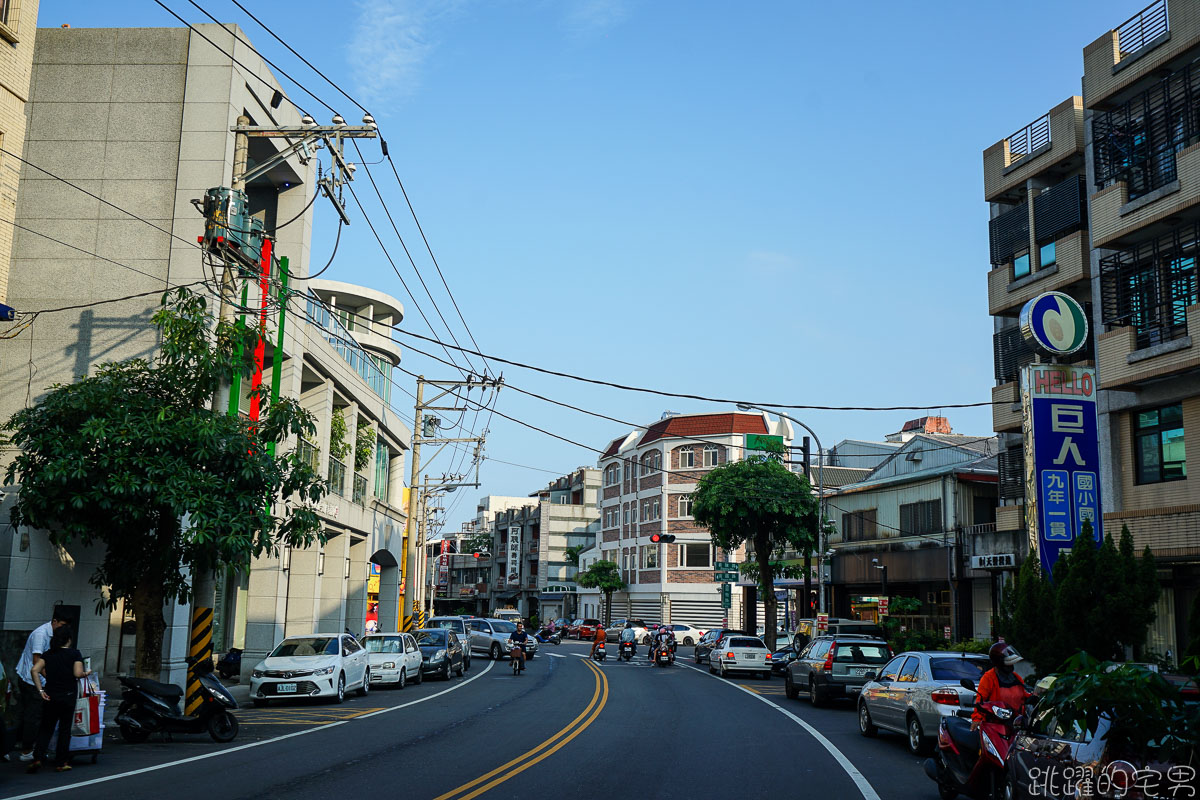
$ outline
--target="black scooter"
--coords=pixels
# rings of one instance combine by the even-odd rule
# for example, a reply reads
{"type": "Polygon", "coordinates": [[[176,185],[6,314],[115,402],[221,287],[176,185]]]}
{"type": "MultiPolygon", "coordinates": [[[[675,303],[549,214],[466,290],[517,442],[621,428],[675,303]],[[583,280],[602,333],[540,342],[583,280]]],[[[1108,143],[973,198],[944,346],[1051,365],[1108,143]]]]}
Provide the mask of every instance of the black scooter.
{"type": "Polygon", "coordinates": [[[178,733],[198,733],[207,731],[215,742],[224,743],[232,741],[238,733],[238,721],[230,711],[237,708],[237,702],[214,674],[211,659],[203,659],[191,665],[202,689],[202,702],[195,715],[184,714],[181,707],[184,691],[180,687],[147,679],[123,677],[119,678],[123,688],[122,702],[118,710],[116,720],[125,741],[136,744],[145,741],[153,732],[178,733]]]}
{"type": "Polygon", "coordinates": [[[221,677],[228,680],[236,678],[240,676],[242,649],[232,647],[226,654],[219,659],[216,665],[216,670],[221,677]]]}
{"type": "Polygon", "coordinates": [[[636,653],[636,643],[629,641],[621,641],[620,645],[618,658],[630,662],[636,653]]]}
{"type": "Polygon", "coordinates": [[[551,630],[548,626],[539,630],[534,637],[539,642],[544,644],[548,643],[556,645],[561,644],[561,634],[556,630],[551,630]]]}

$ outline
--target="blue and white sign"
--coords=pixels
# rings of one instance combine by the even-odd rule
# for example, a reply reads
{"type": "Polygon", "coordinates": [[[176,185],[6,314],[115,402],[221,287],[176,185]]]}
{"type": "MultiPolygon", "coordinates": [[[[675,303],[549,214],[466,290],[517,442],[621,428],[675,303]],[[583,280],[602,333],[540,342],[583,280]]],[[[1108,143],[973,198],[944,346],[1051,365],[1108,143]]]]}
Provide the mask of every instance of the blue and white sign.
{"type": "Polygon", "coordinates": [[[1102,541],[1103,531],[1096,407],[1097,382],[1094,369],[1048,364],[1034,364],[1024,368],[1022,376],[1022,398],[1025,421],[1026,486],[1034,491],[1026,493],[1026,517],[1032,545],[1036,547],[1045,574],[1051,575],[1054,564],[1063,550],[1070,548],[1081,533],[1085,522],[1091,522],[1095,541],[1102,541]]]}
{"type": "Polygon", "coordinates": [[[1068,295],[1060,292],[1046,292],[1027,302],[1020,313],[1019,321],[1024,338],[1044,353],[1054,356],[1068,355],[1079,351],[1087,343],[1088,329],[1086,314],[1078,302],[1068,295]]]}

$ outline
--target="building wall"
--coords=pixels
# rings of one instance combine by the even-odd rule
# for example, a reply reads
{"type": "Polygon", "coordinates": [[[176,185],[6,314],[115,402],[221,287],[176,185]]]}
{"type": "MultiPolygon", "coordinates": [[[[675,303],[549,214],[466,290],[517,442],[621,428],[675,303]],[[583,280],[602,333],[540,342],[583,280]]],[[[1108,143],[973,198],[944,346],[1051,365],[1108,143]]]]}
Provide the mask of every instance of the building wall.
{"type": "MultiPolygon", "coordinates": [[[[7,23],[0,23],[0,146],[11,153],[23,155],[27,121],[25,105],[29,102],[39,0],[22,0],[11,4],[7,23]]],[[[15,228],[11,225],[15,220],[18,189],[23,166],[18,159],[5,153],[0,153],[0,303],[6,303],[8,284],[11,254],[15,228]]]]}

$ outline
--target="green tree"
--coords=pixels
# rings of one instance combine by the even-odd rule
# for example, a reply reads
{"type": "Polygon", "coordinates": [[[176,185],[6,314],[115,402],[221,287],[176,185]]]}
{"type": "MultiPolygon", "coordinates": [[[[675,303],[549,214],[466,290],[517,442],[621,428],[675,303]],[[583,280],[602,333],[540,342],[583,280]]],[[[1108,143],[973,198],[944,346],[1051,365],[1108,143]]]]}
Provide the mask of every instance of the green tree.
{"type": "Polygon", "coordinates": [[[354,450],[354,470],[360,472],[367,467],[376,448],[377,437],[375,430],[364,417],[359,416],[357,420],[354,450]]]}
{"type": "Polygon", "coordinates": [[[729,553],[745,543],[753,547],[764,611],[765,640],[768,648],[774,650],[777,622],[777,603],[774,590],[774,581],[777,571],[776,563],[786,550],[793,549],[802,553],[811,552],[815,545],[818,520],[817,501],[808,480],[788,469],[781,461],[781,448],[776,452],[732,462],[716,468],[701,478],[693,495],[693,517],[698,524],[708,527],[714,545],[729,553]]]}
{"type": "Polygon", "coordinates": [[[348,429],[344,414],[344,409],[336,408],[331,414],[329,447],[332,457],[342,462],[350,452],[351,446],[346,440],[348,429]]]}
{"type": "Polygon", "coordinates": [[[17,413],[4,425],[19,453],[6,471],[6,481],[21,484],[11,523],[45,530],[54,545],[103,545],[104,558],[89,580],[105,592],[100,607],[126,600],[136,617],[136,671],[142,677],[159,677],[166,602],[189,600],[190,576],[226,567],[246,569],[254,557],[286,545],[303,548],[322,538],[320,520],[308,505],[322,499],[326,484],[295,453],[274,458],[273,447],[293,435],[311,436],[314,419],[290,398],[271,403],[265,396],[262,420],[256,423],[208,410],[209,397],[236,372],[247,377],[252,373],[252,333],[224,323],[214,327],[203,299],[183,289],[167,295],[153,319],[163,340],[154,362],[138,359],[99,366],[93,375],[68,385],[56,385],[38,404],[17,413]]]}
{"type": "Polygon", "coordinates": [[[1187,628],[1189,637],[1189,641],[1184,649],[1179,662],[1182,669],[1192,675],[1200,674],[1200,591],[1197,591],[1192,602],[1187,628]]]}
{"type": "Polygon", "coordinates": [[[490,554],[493,547],[493,540],[491,532],[485,531],[480,531],[475,533],[463,543],[464,553],[485,553],[490,554]]]}
{"type": "Polygon", "coordinates": [[[584,588],[595,588],[600,590],[605,598],[605,624],[611,624],[611,614],[612,596],[614,592],[624,589],[626,585],[621,578],[618,567],[615,562],[601,560],[593,563],[585,570],[578,573],[575,580],[578,585],[584,588]]]}
{"type": "Polygon", "coordinates": [[[588,548],[588,545],[577,545],[566,548],[565,553],[565,557],[568,563],[578,568],[580,555],[584,550],[588,548]]]}

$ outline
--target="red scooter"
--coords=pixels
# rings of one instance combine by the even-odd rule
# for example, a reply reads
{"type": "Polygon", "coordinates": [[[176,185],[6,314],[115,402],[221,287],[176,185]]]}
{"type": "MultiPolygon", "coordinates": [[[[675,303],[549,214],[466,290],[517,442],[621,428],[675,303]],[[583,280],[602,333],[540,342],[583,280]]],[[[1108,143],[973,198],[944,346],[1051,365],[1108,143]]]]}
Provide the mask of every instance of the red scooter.
{"type": "MultiPolygon", "coordinates": [[[[975,705],[985,716],[978,731],[971,731],[971,721],[957,716],[943,717],[938,729],[938,748],[934,755],[923,763],[928,776],[937,783],[940,796],[945,800],[949,800],[961,794],[974,800],[1003,800],[1008,756],[1015,737],[1022,709],[1013,709],[1003,703],[985,702],[975,705]]],[[[965,678],[961,683],[964,688],[975,691],[975,684],[965,678]]]]}

